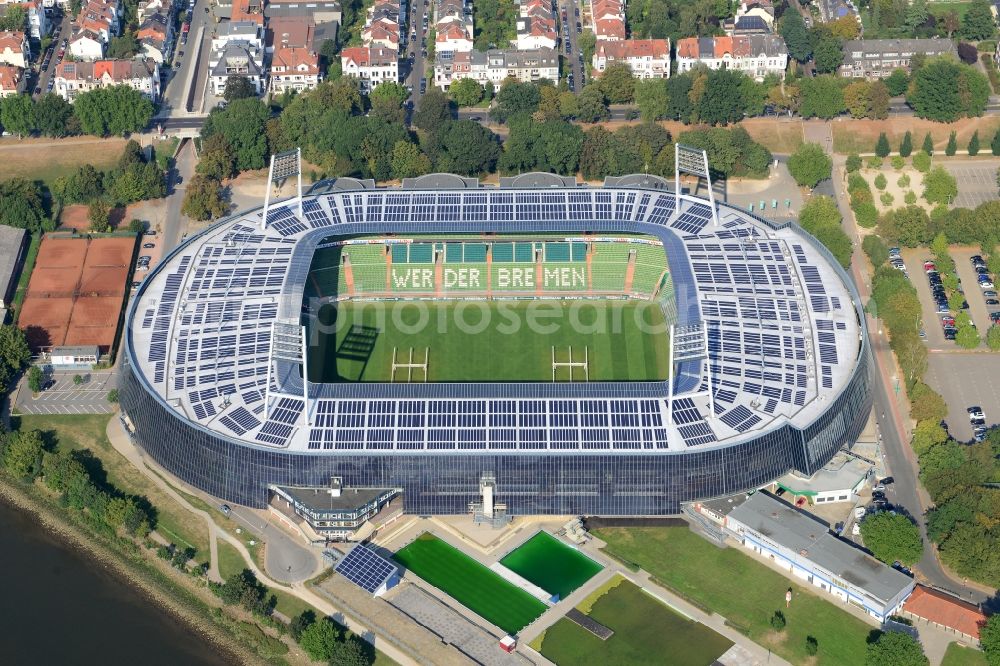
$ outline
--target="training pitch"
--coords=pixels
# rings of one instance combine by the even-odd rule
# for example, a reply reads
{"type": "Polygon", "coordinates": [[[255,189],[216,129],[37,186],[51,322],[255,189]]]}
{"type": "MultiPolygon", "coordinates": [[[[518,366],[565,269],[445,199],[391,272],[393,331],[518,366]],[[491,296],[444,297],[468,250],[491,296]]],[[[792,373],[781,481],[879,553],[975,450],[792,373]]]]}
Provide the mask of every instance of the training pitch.
{"type": "Polygon", "coordinates": [[[508,633],[514,634],[540,616],[547,609],[544,603],[504,579],[475,560],[430,533],[424,533],[394,555],[394,559],[410,571],[447,594],[480,616],[508,633]]]}
{"type": "Polygon", "coordinates": [[[310,336],[310,380],[316,382],[364,382],[587,381],[660,381],[668,377],[668,330],[659,304],[651,301],[614,300],[531,301],[402,301],[344,302],[322,306],[310,336]],[[409,361],[411,348],[414,362],[427,360],[427,377],[421,369],[391,371],[394,347],[397,361],[409,361]],[[569,367],[570,349],[575,367],[569,367]],[[553,354],[557,365],[553,376],[553,354]]]}
{"type": "Polygon", "coordinates": [[[563,599],[602,570],[602,566],[585,555],[568,546],[543,530],[500,560],[501,564],[542,589],[563,599]]]}

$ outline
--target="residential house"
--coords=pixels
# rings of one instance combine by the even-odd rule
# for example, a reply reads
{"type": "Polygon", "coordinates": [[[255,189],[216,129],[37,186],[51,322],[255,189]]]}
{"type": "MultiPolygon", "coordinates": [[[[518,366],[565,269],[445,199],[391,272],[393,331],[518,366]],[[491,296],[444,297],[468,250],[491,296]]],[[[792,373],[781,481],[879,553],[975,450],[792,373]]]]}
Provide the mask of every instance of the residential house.
{"type": "Polygon", "coordinates": [[[627,40],[597,40],[593,60],[593,67],[599,73],[604,71],[610,65],[622,61],[629,66],[634,76],[639,79],[662,78],[670,78],[671,54],[670,41],[666,39],[629,39],[627,40]]]}
{"type": "Polygon", "coordinates": [[[701,64],[715,70],[725,67],[731,70],[738,70],[761,82],[767,74],[777,74],[783,76],[788,62],[787,48],[782,38],[776,35],[749,34],[751,35],[720,36],[701,38],[692,37],[677,40],[677,72],[682,73],[688,71],[701,64]]]}
{"type": "Polygon", "coordinates": [[[165,14],[152,14],[141,24],[137,32],[137,37],[144,57],[153,59],[161,65],[169,54],[172,47],[174,37],[173,30],[173,23],[165,14]]]}
{"type": "Polygon", "coordinates": [[[104,43],[108,44],[112,38],[120,34],[118,6],[116,2],[103,2],[99,0],[90,0],[80,11],[73,23],[73,31],[90,31],[100,36],[104,43]]]}
{"type": "Polygon", "coordinates": [[[764,25],[767,32],[775,32],[775,10],[770,0],[741,0],[738,5],[733,19],[724,22],[724,28],[728,34],[732,34],[735,27],[738,31],[741,22],[745,31],[752,26],[752,31],[758,31],[760,23],[764,25]]]}
{"type": "Polygon", "coordinates": [[[76,60],[93,61],[103,58],[105,53],[106,43],[99,35],[89,30],[83,30],[78,32],[69,38],[69,52],[76,60]]]}
{"type": "Polygon", "coordinates": [[[354,76],[359,79],[362,91],[368,92],[384,81],[399,82],[398,52],[394,50],[379,46],[373,47],[350,47],[342,49],[341,54],[342,72],[343,76],[354,76]]]}
{"type": "Polygon", "coordinates": [[[256,24],[263,28],[265,21],[263,10],[262,0],[233,0],[230,15],[230,22],[251,22],[256,24]]]}
{"type": "Polygon", "coordinates": [[[264,54],[263,44],[250,41],[233,39],[219,42],[221,48],[215,49],[217,42],[213,39],[213,47],[209,63],[209,78],[212,91],[216,97],[222,97],[230,76],[243,76],[249,80],[258,95],[263,92],[265,83],[264,54]]]}
{"type": "Polygon", "coordinates": [[[758,491],[729,511],[724,520],[725,529],[747,548],[793,577],[801,580],[866,613],[881,623],[899,612],[904,602],[914,589],[915,583],[912,578],[880,562],[853,544],[837,538],[823,522],[764,491],[758,491]]]}
{"type": "Polygon", "coordinates": [[[23,93],[25,84],[24,70],[22,68],[10,65],[0,65],[0,98],[23,93]]]}
{"type": "Polygon", "coordinates": [[[268,54],[273,53],[276,48],[302,48],[314,51],[316,44],[315,34],[316,25],[311,18],[304,17],[275,17],[268,20],[265,34],[266,42],[265,49],[268,54]]]}
{"type": "Polygon", "coordinates": [[[152,15],[159,14],[169,17],[173,16],[177,8],[177,4],[172,0],[140,0],[137,9],[137,18],[140,23],[144,21],[152,15]]]}
{"type": "Polygon", "coordinates": [[[559,54],[553,49],[520,50],[516,49],[492,49],[486,52],[472,51],[457,51],[438,54],[435,60],[434,75],[434,84],[446,91],[454,81],[464,78],[472,78],[482,85],[489,84],[497,91],[506,79],[512,78],[522,82],[535,82],[545,79],[557,84],[559,79],[559,54]]]}
{"type": "Polygon", "coordinates": [[[0,64],[6,64],[25,69],[29,66],[31,57],[30,47],[27,37],[23,31],[6,31],[0,33],[0,64]]]}
{"type": "Polygon", "coordinates": [[[158,64],[152,60],[131,59],[133,60],[99,60],[91,62],[63,61],[56,66],[54,91],[68,101],[72,103],[78,94],[96,89],[120,85],[126,85],[140,92],[154,103],[158,101],[160,94],[160,77],[158,64]]]}
{"type": "Polygon", "coordinates": [[[949,54],[957,57],[957,50],[953,41],[948,39],[930,38],[932,39],[899,39],[853,40],[846,41],[843,46],[844,60],[839,71],[841,76],[870,79],[888,77],[895,68],[909,69],[910,61],[914,54],[922,53],[928,57],[949,54]]]}
{"type": "Polygon", "coordinates": [[[281,94],[289,90],[300,91],[316,88],[321,79],[318,54],[305,47],[290,47],[280,46],[274,49],[270,70],[270,92],[275,95],[281,94]]]}
{"type": "Polygon", "coordinates": [[[466,4],[464,0],[437,0],[435,7],[435,50],[437,54],[448,51],[471,51],[474,46],[473,20],[471,7],[466,4]]]}
{"type": "Polygon", "coordinates": [[[848,16],[853,17],[860,25],[861,19],[858,10],[852,0],[819,0],[818,5],[823,22],[827,22],[837,20],[848,16]]]}
{"type": "Polygon", "coordinates": [[[401,39],[398,24],[394,25],[381,23],[377,23],[366,26],[363,30],[361,34],[363,46],[380,46],[398,51],[401,39]]]}
{"type": "Polygon", "coordinates": [[[559,38],[554,11],[550,0],[525,0],[519,4],[519,16],[516,21],[517,38],[515,44],[516,48],[523,50],[543,48],[557,48],[559,38]]]}
{"type": "Polygon", "coordinates": [[[591,5],[592,30],[597,40],[622,40],[626,38],[625,21],[625,4],[623,0],[594,0],[591,5]]]}
{"type": "Polygon", "coordinates": [[[212,51],[221,51],[228,42],[245,42],[257,49],[263,49],[265,41],[265,32],[263,24],[253,21],[241,20],[221,23],[212,39],[211,46],[212,51]]]}
{"type": "Polygon", "coordinates": [[[51,28],[48,17],[41,2],[37,0],[20,1],[0,0],[0,15],[5,15],[8,10],[14,7],[20,7],[25,11],[26,17],[26,26],[23,26],[30,38],[38,40],[49,34],[51,28]]]}

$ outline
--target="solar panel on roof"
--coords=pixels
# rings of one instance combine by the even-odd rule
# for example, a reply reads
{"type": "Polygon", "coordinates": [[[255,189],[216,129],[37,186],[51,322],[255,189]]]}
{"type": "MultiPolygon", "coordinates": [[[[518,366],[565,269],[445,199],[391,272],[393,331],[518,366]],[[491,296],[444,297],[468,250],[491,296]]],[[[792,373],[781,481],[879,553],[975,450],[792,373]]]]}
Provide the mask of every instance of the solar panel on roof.
{"type": "Polygon", "coordinates": [[[350,581],[371,594],[376,594],[383,585],[391,587],[394,578],[398,572],[398,567],[376,553],[364,545],[358,544],[337,564],[335,570],[350,581]]]}

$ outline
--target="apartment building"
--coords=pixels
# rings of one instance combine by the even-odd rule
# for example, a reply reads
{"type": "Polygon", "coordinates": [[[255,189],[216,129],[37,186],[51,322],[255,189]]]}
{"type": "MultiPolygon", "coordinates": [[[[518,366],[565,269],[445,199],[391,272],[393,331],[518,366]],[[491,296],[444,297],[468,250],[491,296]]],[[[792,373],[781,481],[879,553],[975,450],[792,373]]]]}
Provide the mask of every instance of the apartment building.
{"type": "Polygon", "coordinates": [[[929,39],[899,39],[853,40],[845,41],[843,49],[844,59],[839,71],[840,75],[846,77],[872,79],[887,77],[897,68],[909,69],[910,61],[914,54],[922,53],[929,57],[947,54],[957,56],[957,48],[952,40],[936,38],[929,39]]]}
{"type": "Polygon", "coordinates": [[[639,79],[662,78],[669,78],[671,66],[671,48],[669,39],[631,39],[627,40],[597,40],[593,60],[593,67],[600,74],[610,65],[623,62],[629,66],[634,76],[639,79]]]}
{"type": "Polygon", "coordinates": [[[545,48],[557,48],[559,39],[555,10],[550,0],[523,0],[519,6],[519,15],[516,21],[517,36],[515,44],[517,49],[526,50],[545,48]]]}
{"type": "Polygon", "coordinates": [[[594,0],[591,5],[592,30],[597,40],[622,40],[626,39],[625,18],[625,0],[594,0]]]}
{"type": "Polygon", "coordinates": [[[434,84],[446,91],[451,83],[462,78],[472,78],[482,85],[489,84],[497,91],[506,79],[513,78],[522,82],[535,82],[545,79],[557,83],[559,79],[559,62],[558,53],[552,49],[519,50],[515,49],[493,49],[484,53],[477,51],[457,51],[438,54],[435,60],[434,75],[434,84]]]}
{"type": "Polygon", "coordinates": [[[399,82],[399,71],[397,55],[397,51],[379,46],[372,47],[350,47],[342,49],[341,54],[342,72],[343,76],[354,76],[359,79],[362,91],[367,93],[380,83],[387,81],[399,82]]]}
{"type": "Polygon", "coordinates": [[[23,93],[25,86],[24,69],[10,65],[0,65],[0,98],[23,93]]]}
{"type": "Polygon", "coordinates": [[[139,27],[136,35],[142,50],[143,57],[152,59],[162,65],[169,54],[174,40],[173,23],[165,14],[154,13],[148,16],[139,27]]]}
{"type": "Polygon", "coordinates": [[[700,38],[693,37],[677,40],[677,71],[681,73],[689,71],[698,65],[704,65],[715,70],[725,67],[729,69],[742,71],[758,81],[762,81],[766,75],[774,73],[783,76],[788,64],[787,48],[781,36],[764,34],[750,34],[746,35],[722,36],[700,38]]]}
{"type": "Polygon", "coordinates": [[[152,60],[99,60],[91,62],[83,62],[63,61],[56,66],[54,91],[68,101],[72,103],[78,94],[96,89],[120,85],[126,85],[140,92],[154,103],[158,101],[160,94],[160,77],[158,64],[152,60]]]}
{"type": "Polygon", "coordinates": [[[0,15],[5,15],[10,8],[18,6],[25,10],[26,16],[26,31],[31,38],[38,40],[49,34],[51,27],[43,6],[39,0],[18,1],[0,0],[0,15]]]}
{"type": "Polygon", "coordinates": [[[242,76],[249,80],[258,95],[263,92],[265,83],[264,54],[263,44],[240,40],[228,40],[223,43],[222,48],[217,50],[213,48],[209,64],[209,80],[215,97],[222,97],[230,76],[242,76]]]}
{"type": "Polygon", "coordinates": [[[0,64],[5,64],[20,68],[25,69],[29,66],[31,55],[29,43],[26,34],[21,31],[6,31],[0,33],[0,64]]]}
{"type": "Polygon", "coordinates": [[[265,33],[266,43],[265,51],[270,54],[277,48],[302,48],[314,51],[316,36],[316,23],[309,17],[289,17],[281,16],[272,18],[267,21],[267,28],[265,33]]]}
{"type": "Polygon", "coordinates": [[[474,39],[472,7],[463,0],[438,0],[435,4],[435,49],[437,54],[444,52],[467,52],[474,49],[474,39]]]}

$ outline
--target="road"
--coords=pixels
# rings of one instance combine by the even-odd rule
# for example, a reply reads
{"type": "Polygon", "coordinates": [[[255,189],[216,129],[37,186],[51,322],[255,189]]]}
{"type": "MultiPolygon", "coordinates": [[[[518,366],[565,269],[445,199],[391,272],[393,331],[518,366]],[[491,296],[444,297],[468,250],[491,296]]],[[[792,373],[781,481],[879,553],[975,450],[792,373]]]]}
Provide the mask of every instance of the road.
{"type": "Polygon", "coordinates": [[[266,510],[259,511],[240,506],[233,506],[229,516],[260,539],[265,545],[265,569],[272,578],[286,584],[296,583],[307,580],[318,574],[322,564],[317,554],[309,549],[301,540],[297,540],[273,523],[266,510]]]}
{"type": "Polygon", "coordinates": [[[186,140],[180,150],[175,161],[175,166],[168,175],[168,195],[166,199],[166,211],[162,233],[162,252],[164,256],[179,244],[187,228],[188,218],[182,215],[181,211],[186,185],[193,176],[197,160],[191,140],[186,140]],[[182,178],[181,183],[177,183],[178,176],[182,178]]]}
{"type": "Polygon", "coordinates": [[[161,107],[157,117],[160,118],[188,113],[187,105],[191,86],[197,86],[200,81],[203,86],[195,91],[193,111],[198,112],[202,95],[204,91],[204,81],[207,74],[211,37],[216,21],[214,12],[205,12],[204,9],[209,0],[199,0],[193,10],[188,42],[183,46],[178,35],[173,64],[180,63],[180,68],[173,67],[162,97],[161,107]],[[195,55],[198,50],[195,44],[200,37],[203,45],[196,60],[195,55]]]}
{"type": "Polygon", "coordinates": [[[404,82],[411,87],[411,100],[415,108],[419,108],[419,104],[422,93],[420,89],[420,79],[429,75],[428,85],[433,85],[433,70],[421,55],[422,43],[426,36],[426,32],[423,27],[423,12],[428,11],[428,26],[432,25],[434,17],[432,8],[421,0],[412,0],[410,10],[407,29],[408,42],[405,53],[413,53],[414,57],[408,76],[404,77],[404,82]],[[415,39],[409,39],[415,30],[416,35],[415,39]]]}
{"type": "Polygon", "coordinates": [[[570,90],[575,92],[581,90],[585,82],[583,67],[581,63],[578,41],[579,34],[576,29],[576,22],[582,22],[578,0],[560,0],[558,7],[560,14],[558,20],[562,26],[562,17],[565,13],[565,25],[567,29],[563,33],[562,55],[568,62],[572,73],[574,85],[570,90]],[[565,45],[568,41],[570,46],[569,51],[565,51],[565,45]]]}
{"type": "MultiPolygon", "coordinates": [[[[60,60],[56,56],[63,39],[68,37],[71,32],[71,17],[67,14],[63,14],[62,10],[54,9],[54,13],[48,19],[53,22],[53,38],[50,46],[52,54],[48,68],[39,72],[33,85],[38,89],[39,93],[32,93],[36,100],[47,92],[47,85],[50,78],[54,77],[55,70],[60,60]],[[59,30],[58,34],[54,33],[55,29],[59,30]]],[[[39,58],[39,66],[44,58],[44,52],[39,58]]]]}

